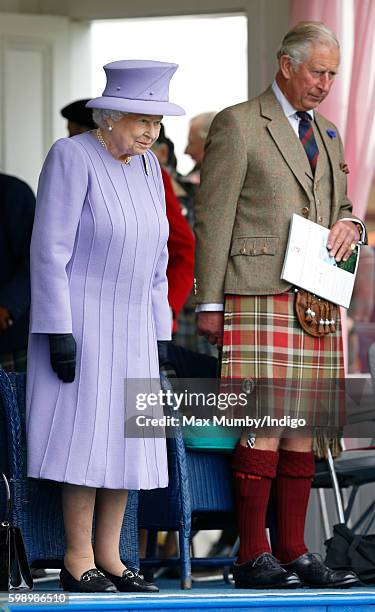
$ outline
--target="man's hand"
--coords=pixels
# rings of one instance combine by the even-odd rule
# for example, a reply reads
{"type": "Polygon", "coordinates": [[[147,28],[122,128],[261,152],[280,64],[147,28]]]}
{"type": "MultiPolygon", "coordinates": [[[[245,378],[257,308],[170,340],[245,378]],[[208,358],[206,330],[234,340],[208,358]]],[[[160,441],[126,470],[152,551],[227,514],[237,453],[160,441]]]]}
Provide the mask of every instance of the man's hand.
{"type": "Polygon", "coordinates": [[[197,313],[197,326],[198,334],[205,336],[210,344],[219,346],[218,348],[222,347],[223,337],[224,315],[222,311],[203,311],[197,313]]]}
{"type": "Polygon", "coordinates": [[[330,252],[330,255],[335,257],[336,261],[338,262],[342,260],[345,261],[349,258],[352,253],[351,245],[355,245],[360,238],[359,230],[358,229],[354,222],[344,220],[340,221],[337,221],[332,227],[328,237],[327,247],[330,252]]]}
{"type": "Polygon", "coordinates": [[[0,333],[2,333],[6,331],[13,323],[9,310],[2,306],[0,306],[0,333]]]}

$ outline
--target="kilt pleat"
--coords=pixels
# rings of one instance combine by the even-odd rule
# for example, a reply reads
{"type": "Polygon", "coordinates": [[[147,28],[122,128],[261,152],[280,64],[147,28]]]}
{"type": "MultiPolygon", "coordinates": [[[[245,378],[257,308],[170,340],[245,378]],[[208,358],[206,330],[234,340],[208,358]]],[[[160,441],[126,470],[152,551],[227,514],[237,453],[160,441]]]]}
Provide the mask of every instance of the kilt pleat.
{"type": "Polygon", "coordinates": [[[225,300],[224,321],[224,332],[221,369],[222,388],[250,382],[253,389],[252,396],[252,409],[258,417],[267,414],[279,418],[284,415],[306,418],[310,426],[335,427],[343,423],[345,410],[345,374],[340,320],[337,321],[336,332],[317,338],[309,335],[301,327],[296,318],[294,310],[294,292],[287,292],[279,295],[244,296],[227,295],[225,300]]]}

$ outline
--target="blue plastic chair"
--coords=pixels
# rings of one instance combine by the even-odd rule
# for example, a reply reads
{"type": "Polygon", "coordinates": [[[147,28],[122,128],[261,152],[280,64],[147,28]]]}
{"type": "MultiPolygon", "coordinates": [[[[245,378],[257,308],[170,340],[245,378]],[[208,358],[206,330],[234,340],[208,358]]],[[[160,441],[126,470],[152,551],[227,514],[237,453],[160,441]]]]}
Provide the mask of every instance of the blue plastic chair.
{"type": "MultiPolygon", "coordinates": [[[[29,563],[34,567],[61,568],[64,554],[64,533],[61,503],[61,484],[51,481],[26,478],[25,404],[26,375],[22,373],[6,373],[0,368],[0,448],[7,448],[5,471],[9,481],[13,505],[12,509],[11,522],[22,530],[29,563]]],[[[130,491],[120,542],[120,556],[130,568],[137,568],[139,564],[137,515],[138,503],[138,491],[130,491]]],[[[0,488],[0,513],[4,508],[4,491],[0,488]]],[[[5,455],[3,451],[3,464],[5,455]]]]}
{"type": "MultiPolygon", "coordinates": [[[[146,560],[141,561],[143,567],[154,567],[164,565],[180,565],[181,575],[181,588],[190,590],[192,583],[191,566],[216,566],[231,565],[235,558],[210,558],[190,559],[190,543],[193,531],[200,529],[220,529],[235,528],[235,513],[230,462],[231,456],[226,453],[193,451],[185,448],[181,429],[177,426],[174,430],[174,437],[167,439],[169,476],[169,484],[168,488],[149,491],[139,491],[139,527],[149,530],[146,560]],[[155,557],[156,549],[157,532],[167,530],[178,531],[179,539],[180,555],[178,559],[161,559],[155,557]]],[[[165,390],[172,388],[166,377],[161,374],[162,385],[165,390]]],[[[175,410],[172,415],[177,416],[175,410]]]]}

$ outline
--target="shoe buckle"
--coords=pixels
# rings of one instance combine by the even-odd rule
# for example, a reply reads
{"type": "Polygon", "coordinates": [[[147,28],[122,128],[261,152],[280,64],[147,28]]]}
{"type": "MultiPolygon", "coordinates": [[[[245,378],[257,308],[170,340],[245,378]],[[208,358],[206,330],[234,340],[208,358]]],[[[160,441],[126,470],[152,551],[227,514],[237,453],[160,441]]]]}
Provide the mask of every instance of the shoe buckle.
{"type": "Polygon", "coordinates": [[[82,580],[86,582],[90,582],[93,577],[95,578],[100,577],[105,577],[103,573],[101,571],[97,570],[89,570],[89,571],[85,573],[82,577],[82,580]]]}
{"type": "Polygon", "coordinates": [[[131,570],[127,569],[125,572],[125,575],[130,578],[134,578],[135,576],[135,575],[131,570]]]}

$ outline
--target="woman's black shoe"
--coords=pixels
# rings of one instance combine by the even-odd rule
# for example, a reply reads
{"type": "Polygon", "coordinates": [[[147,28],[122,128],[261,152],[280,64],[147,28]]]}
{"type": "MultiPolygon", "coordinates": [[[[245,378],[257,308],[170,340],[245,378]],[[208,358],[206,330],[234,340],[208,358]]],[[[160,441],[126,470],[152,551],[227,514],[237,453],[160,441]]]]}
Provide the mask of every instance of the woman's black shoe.
{"type": "Polygon", "coordinates": [[[121,576],[116,576],[107,571],[103,567],[98,566],[103,573],[116,587],[121,592],[152,592],[154,593],[159,592],[159,588],[154,584],[146,581],[135,571],[126,568],[121,576]]]}
{"type": "Polygon", "coordinates": [[[102,592],[113,593],[118,592],[116,587],[102,572],[95,568],[89,570],[83,573],[80,580],[76,580],[67,570],[64,565],[60,573],[60,582],[64,591],[77,592],[83,592],[87,593],[94,592],[102,592]]]}

